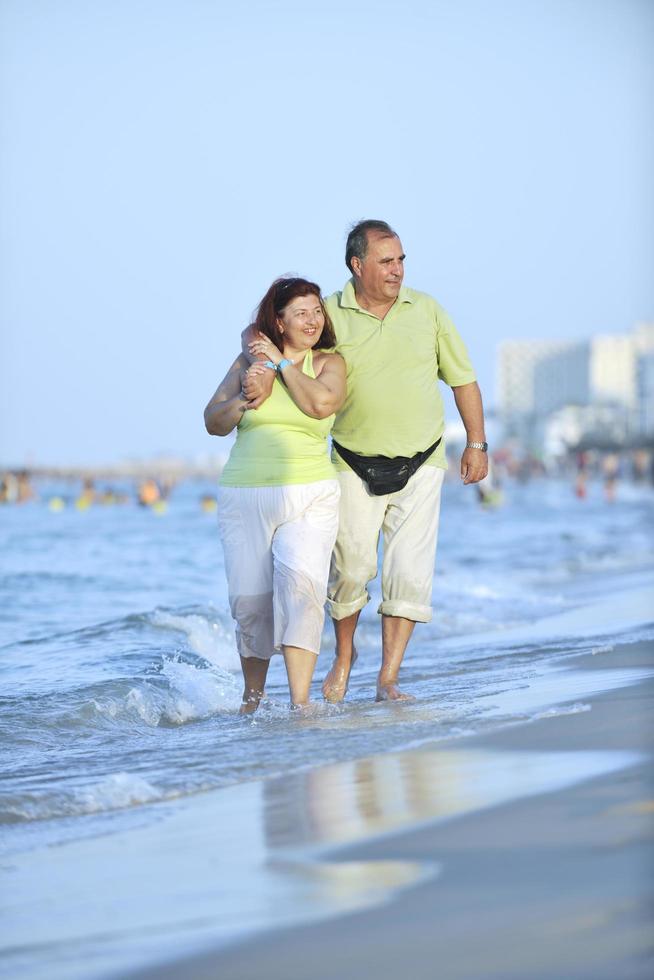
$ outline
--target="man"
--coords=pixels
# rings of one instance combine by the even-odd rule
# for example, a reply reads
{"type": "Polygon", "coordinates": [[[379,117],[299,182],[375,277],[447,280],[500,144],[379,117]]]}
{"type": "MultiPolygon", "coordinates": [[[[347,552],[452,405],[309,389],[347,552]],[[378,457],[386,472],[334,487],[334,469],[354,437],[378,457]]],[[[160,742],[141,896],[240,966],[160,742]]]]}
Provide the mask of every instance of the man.
{"type": "MultiPolygon", "coordinates": [[[[325,301],[347,369],[347,397],[333,428],[333,461],[338,469],[341,488],[339,531],[331,566],[328,603],[336,635],[336,656],[322,686],[325,699],[334,702],[343,700],[356,654],[354,639],[359,614],[368,601],[367,585],[378,573],[377,549],[380,532],[385,543],[382,570],[382,661],[377,680],[377,700],[412,700],[398,685],[400,667],[416,622],[431,620],[431,594],[442,484],[446,465],[443,440],[444,410],[437,382],[441,379],[450,386],[468,436],[461,462],[461,477],[465,484],[476,483],[487,475],[487,453],[481,395],[463,342],[445,311],[428,295],[403,287],[405,255],[399,237],[385,221],[367,220],[353,226],[346,243],[346,263],[353,276],[343,289],[325,301]],[[402,488],[376,486],[363,476],[372,456],[397,460],[396,469],[412,473],[402,488]]],[[[256,406],[265,395],[261,380],[245,378],[244,391],[256,406]]]]}

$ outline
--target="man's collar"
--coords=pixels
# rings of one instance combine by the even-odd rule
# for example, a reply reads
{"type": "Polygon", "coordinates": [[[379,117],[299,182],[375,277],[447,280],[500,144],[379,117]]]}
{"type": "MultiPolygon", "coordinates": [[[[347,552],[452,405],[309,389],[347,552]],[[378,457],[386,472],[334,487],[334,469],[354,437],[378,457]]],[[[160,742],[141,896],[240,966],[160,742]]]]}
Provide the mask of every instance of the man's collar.
{"type": "MultiPolygon", "coordinates": [[[[354,279],[350,278],[343,288],[340,299],[340,304],[341,308],[360,310],[367,312],[357,301],[354,285],[354,279]]],[[[396,303],[413,303],[414,301],[407,287],[401,286],[396,303]]]]}
{"type": "Polygon", "coordinates": [[[342,291],[339,304],[342,308],[353,309],[360,309],[359,305],[357,301],[354,286],[354,280],[351,278],[345,285],[342,291]]]}

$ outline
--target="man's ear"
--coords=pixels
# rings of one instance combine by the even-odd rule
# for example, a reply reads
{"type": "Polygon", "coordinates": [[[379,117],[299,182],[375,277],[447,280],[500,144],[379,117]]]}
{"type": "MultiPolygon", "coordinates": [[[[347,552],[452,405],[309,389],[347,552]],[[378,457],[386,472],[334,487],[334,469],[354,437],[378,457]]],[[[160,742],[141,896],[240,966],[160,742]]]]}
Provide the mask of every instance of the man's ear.
{"type": "Polygon", "coordinates": [[[361,274],[362,265],[361,261],[357,256],[353,256],[351,260],[351,269],[353,274],[360,278],[361,274]]]}

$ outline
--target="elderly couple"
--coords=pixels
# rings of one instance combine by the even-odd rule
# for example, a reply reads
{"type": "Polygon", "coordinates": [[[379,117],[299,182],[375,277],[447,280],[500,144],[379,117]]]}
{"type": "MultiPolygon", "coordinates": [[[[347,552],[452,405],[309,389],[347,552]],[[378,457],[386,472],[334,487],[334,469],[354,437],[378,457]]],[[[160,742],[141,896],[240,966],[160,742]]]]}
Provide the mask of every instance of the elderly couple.
{"type": "Polygon", "coordinates": [[[255,711],[263,695],[270,658],[277,650],[284,654],[292,706],[306,706],[320,645],[326,599],[334,625],[337,652],[321,689],[328,702],[343,700],[356,656],[354,637],[359,614],[369,599],[367,585],[377,575],[379,535],[383,534],[382,595],[382,659],[377,681],[376,700],[410,700],[398,685],[399,671],[415,622],[429,622],[441,489],[446,464],[443,440],[444,414],[438,379],[450,385],[469,440],[461,458],[461,478],[468,485],[486,476],[487,460],[481,397],[464,344],[446,312],[430,296],[402,286],[405,256],[397,233],[384,221],[369,220],[358,223],[348,235],[345,260],[352,276],[343,289],[323,301],[319,286],[300,277],[276,280],[261,301],[255,321],[243,334],[243,353],[236,359],[205,409],[205,425],[210,434],[227,435],[237,426],[237,437],[221,478],[219,492],[219,528],[224,550],[230,602],[244,678],[243,713],[255,711]],[[331,461],[326,443],[333,426],[331,461]]]}

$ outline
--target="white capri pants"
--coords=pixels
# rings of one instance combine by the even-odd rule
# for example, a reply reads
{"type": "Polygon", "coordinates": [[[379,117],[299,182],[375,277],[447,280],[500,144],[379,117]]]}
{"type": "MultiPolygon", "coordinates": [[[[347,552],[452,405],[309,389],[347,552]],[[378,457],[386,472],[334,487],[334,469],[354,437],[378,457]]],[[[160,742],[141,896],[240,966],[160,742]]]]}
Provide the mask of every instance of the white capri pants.
{"type": "Polygon", "coordinates": [[[330,558],[337,532],[340,490],[338,479],[330,479],[311,483],[266,487],[218,487],[218,525],[224,551],[231,614],[236,623],[236,642],[240,656],[268,659],[284,645],[306,649],[318,655],[320,648],[330,558]]]}
{"type": "Polygon", "coordinates": [[[365,482],[350,469],[339,472],[341,495],[339,531],[332,559],[328,590],[328,608],[332,619],[339,620],[351,616],[365,606],[370,599],[366,585],[377,576],[379,536],[383,534],[382,600],[377,613],[401,617],[417,622],[430,622],[432,614],[431,597],[444,469],[424,464],[410,479],[402,490],[382,496],[372,495],[365,482]]]}

